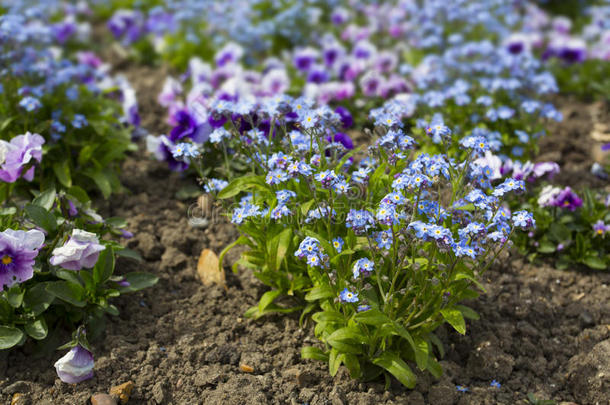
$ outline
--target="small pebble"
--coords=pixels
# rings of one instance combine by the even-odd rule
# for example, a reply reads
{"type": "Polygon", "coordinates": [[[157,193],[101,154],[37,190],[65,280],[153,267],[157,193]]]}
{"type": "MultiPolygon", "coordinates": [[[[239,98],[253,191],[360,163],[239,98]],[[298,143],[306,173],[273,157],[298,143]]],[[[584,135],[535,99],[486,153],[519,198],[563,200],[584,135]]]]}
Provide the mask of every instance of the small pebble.
{"type": "Polygon", "coordinates": [[[27,395],[20,393],[15,393],[12,398],[11,401],[11,405],[30,405],[31,403],[30,399],[27,395]]]}
{"type": "Polygon", "coordinates": [[[118,397],[120,401],[123,405],[127,403],[134,388],[134,384],[131,380],[118,386],[114,386],[110,389],[109,393],[118,397]]]}
{"type": "Polygon", "coordinates": [[[242,372],[251,373],[255,372],[254,371],[254,368],[251,366],[243,364],[242,363],[239,367],[242,372]]]}
{"type": "Polygon", "coordinates": [[[115,397],[111,395],[103,393],[95,393],[91,398],[91,404],[94,405],[117,405],[117,401],[115,397]]]}

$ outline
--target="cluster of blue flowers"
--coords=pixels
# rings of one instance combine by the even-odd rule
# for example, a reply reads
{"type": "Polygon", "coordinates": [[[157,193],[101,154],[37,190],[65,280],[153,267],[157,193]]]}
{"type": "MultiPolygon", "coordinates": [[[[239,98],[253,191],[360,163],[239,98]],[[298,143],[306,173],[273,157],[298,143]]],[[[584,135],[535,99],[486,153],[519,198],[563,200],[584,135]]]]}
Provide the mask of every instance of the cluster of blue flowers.
{"type": "Polygon", "coordinates": [[[328,261],[329,257],[322,250],[320,242],[316,239],[312,237],[306,237],[299,245],[298,249],[295,251],[294,255],[299,258],[305,260],[308,266],[313,267],[328,268],[328,261]]]}

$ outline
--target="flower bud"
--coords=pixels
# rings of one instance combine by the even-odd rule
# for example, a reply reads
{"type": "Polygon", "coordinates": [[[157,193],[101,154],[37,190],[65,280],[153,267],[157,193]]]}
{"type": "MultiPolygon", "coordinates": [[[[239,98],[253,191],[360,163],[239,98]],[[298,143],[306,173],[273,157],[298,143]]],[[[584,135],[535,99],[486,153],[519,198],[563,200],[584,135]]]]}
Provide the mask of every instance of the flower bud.
{"type": "Polygon", "coordinates": [[[58,360],[54,365],[58,375],[61,380],[66,383],[78,383],[93,377],[94,359],[92,354],[82,346],[78,345],[71,349],[68,353],[58,360]]]}

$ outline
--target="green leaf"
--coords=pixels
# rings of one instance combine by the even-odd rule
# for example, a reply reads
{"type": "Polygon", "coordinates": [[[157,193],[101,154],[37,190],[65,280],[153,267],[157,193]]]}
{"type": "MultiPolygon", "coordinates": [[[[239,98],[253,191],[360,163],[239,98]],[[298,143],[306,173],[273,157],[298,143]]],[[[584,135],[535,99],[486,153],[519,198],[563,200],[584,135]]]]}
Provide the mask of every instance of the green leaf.
{"type": "Polygon", "coordinates": [[[41,317],[33,321],[27,323],[24,328],[26,333],[31,337],[37,340],[41,340],[47,337],[48,332],[48,328],[44,318],[41,317]]]}
{"type": "Polygon", "coordinates": [[[24,208],[28,216],[35,224],[43,229],[49,233],[54,232],[57,228],[57,221],[55,216],[40,206],[29,203],[24,208]]]}
{"type": "Polygon", "coordinates": [[[57,277],[63,280],[76,284],[82,285],[82,283],[81,279],[78,274],[81,272],[71,271],[73,270],[58,269],[56,272],[57,277]]]}
{"type": "Polygon", "coordinates": [[[246,235],[241,235],[239,238],[227,246],[223,249],[219,256],[219,269],[222,269],[225,255],[233,248],[236,246],[241,245],[247,244],[248,241],[249,243],[249,239],[246,235]]]}
{"type": "Polygon", "coordinates": [[[480,317],[477,312],[470,308],[466,306],[462,305],[456,305],[456,309],[457,309],[461,312],[464,317],[465,318],[473,320],[478,320],[480,317]]]}
{"type": "Polygon", "coordinates": [[[112,247],[107,245],[104,251],[100,253],[98,260],[93,269],[93,279],[97,285],[103,283],[111,277],[113,273],[115,265],[115,259],[114,252],[112,247]]]}
{"type": "Polygon", "coordinates": [[[362,343],[367,339],[351,327],[345,327],[336,330],[325,339],[328,344],[342,353],[347,353],[358,354],[362,353],[362,343]]]}
{"type": "Polygon", "coordinates": [[[482,284],[473,276],[467,273],[463,272],[459,272],[455,274],[455,280],[459,280],[466,279],[474,283],[481,291],[486,292],[486,290],[482,284]]]}
{"type": "Polygon", "coordinates": [[[445,308],[440,310],[443,317],[457,332],[463,335],[466,333],[466,327],[464,318],[462,314],[459,310],[452,308],[445,308]]]}
{"type": "Polygon", "coordinates": [[[343,314],[337,311],[331,310],[327,310],[325,311],[318,312],[311,316],[313,320],[318,323],[345,323],[345,318],[343,314]]]}
{"type": "Polygon", "coordinates": [[[343,356],[343,363],[349,371],[352,378],[358,378],[362,375],[359,359],[358,361],[358,356],[352,354],[344,353],[343,356]]]}
{"type": "Polygon", "coordinates": [[[264,313],[265,309],[281,294],[281,290],[273,290],[265,292],[259,301],[258,305],[258,309],[259,313],[264,313]]]}
{"type": "Polygon", "coordinates": [[[288,250],[289,249],[292,237],[292,230],[289,226],[281,232],[278,236],[278,241],[276,253],[275,268],[279,270],[288,250]]]}
{"type": "Polygon", "coordinates": [[[328,298],[335,298],[335,294],[331,287],[323,284],[312,288],[306,295],[305,298],[308,302],[316,301],[328,298]]]}
{"type": "Polygon", "coordinates": [[[217,197],[220,199],[226,199],[234,196],[247,189],[256,187],[257,188],[268,189],[268,187],[264,180],[264,176],[244,176],[238,178],[234,180],[222,190],[219,192],[217,197]]]}
{"type": "Polygon", "coordinates": [[[4,326],[0,326],[0,350],[8,349],[20,343],[24,337],[24,333],[19,329],[14,327],[4,326]]]}
{"type": "Polygon", "coordinates": [[[439,378],[443,375],[443,370],[441,366],[431,353],[430,355],[427,364],[427,369],[435,378],[439,378]]]}
{"type": "Polygon", "coordinates": [[[589,267],[598,270],[606,270],[609,268],[608,267],[604,261],[600,257],[596,256],[589,255],[584,258],[583,263],[589,267]]]}
{"type": "Polygon", "coordinates": [[[0,216],[7,216],[14,215],[17,211],[16,207],[6,207],[0,209],[0,216]]]}
{"type": "Polygon", "coordinates": [[[72,186],[74,187],[70,187],[67,193],[68,195],[73,197],[77,199],[80,203],[86,204],[89,200],[90,202],[90,198],[87,193],[87,192],[80,187],[76,186],[72,186]]]}
{"type": "Polygon", "coordinates": [[[23,301],[24,295],[24,291],[18,286],[20,285],[16,285],[9,289],[6,294],[7,294],[7,300],[11,307],[16,308],[20,307],[23,301]]]}
{"type": "Polygon", "coordinates": [[[442,358],[445,356],[445,352],[443,344],[441,341],[435,334],[431,333],[429,337],[430,342],[434,344],[439,352],[440,358],[442,358]]]}
{"type": "Polygon", "coordinates": [[[538,252],[546,254],[554,253],[556,250],[556,245],[553,243],[547,240],[541,240],[537,249],[538,252]]]}
{"type": "Polygon", "coordinates": [[[84,288],[80,285],[65,281],[56,281],[47,283],[46,288],[47,291],[52,294],[56,297],[73,305],[77,307],[82,307],[86,306],[86,302],[84,300],[85,292],[84,288]]]}
{"type": "Polygon", "coordinates": [[[11,116],[13,117],[9,117],[3,121],[2,122],[0,125],[0,131],[4,131],[14,120],[18,118],[18,116],[11,116]]]}
{"type": "Polygon", "coordinates": [[[136,251],[132,249],[126,248],[122,248],[124,249],[117,250],[116,253],[117,256],[132,259],[138,262],[142,262],[143,260],[142,256],[136,251]]]}
{"type": "Polygon", "coordinates": [[[427,369],[428,365],[429,351],[428,342],[423,339],[418,337],[414,337],[415,347],[416,345],[416,350],[414,350],[416,363],[419,369],[423,371],[427,369]]]}
{"type": "Polygon", "coordinates": [[[55,298],[55,296],[46,290],[46,283],[40,283],[35,285],[31,288],[27,290],[24,297],[23,304],[24,308],[30,312],[35,316],[37,316],[45,311],[51,304],[55,298]]]}
{"type": "Polygon", "coordinates": [[[106,305],[108,306],[104,307],[104,310],[111,315],[116,316],[118,316],[120,312],[119,311],[117,307],[111,304],[112,305],[106,305]]]}
{"type": "Polygon", "coordinates": [[[413,389],[416,384],[416,377],[409,367],[400,357],[398,353],[389,351],[385,351],[379,356],[373,360],[373,363],[383,368],[389,372],[409,389],[413,389]]]}
{"type": "Polygon", "coordinates": [[[334,377],[337,373],[340,365],[341,365],[341,359],[342,357],[340,353],[337,349],[333,348],[330,350],[329,359],[329,371],[330,375],[334,377]]]}
{"type": "Polygon", "coordinates": [[[315,199],[312,199],[308,201],[300,205],[302,206],[300,207],[302,215],[306,216],[311,207],[315,202],[315,199]]]}
{"type": "Polygon", "coordinates": [[[306,346],[301,349],[301,355],[303,359],[312,359],[322,361],[329,361],[329,354],[324,352],[320,349],[316,347],[310,346],[306,346]]]}
{"type": "Polygon", "coordinates": [[[409,332],[401,325],[394,321],[391,325],[393,326],[394,332],[406,340],[409,344],[414,352],[415,358],[419,368],[423,370],[427,367],[427,360],[429,349],[426,341],[422,339],[418,338],[413,338],[409,332]]]}
{"type": "Polygon", "coordinates": [[[68,188],[72,186],[72,179],[71,177],[69,161],[67,159],[60,162],[54,163],[52,167],[56,177],[62,185],[68,188]]]}
{"type": "Polygon", "coordinates": [[[119,228],[125,228],[128,226],[128,222],[123,218],[119,217],[111,217],[105,219],[105,223],[110,226],[112,227],[119,228]]]}
{"type": "Polygon", "coordinates": [[[129,282],[129,286],[119,286],[118,290],[122,293],[125,292],[133,292],[141,290],[150,287],[154,285],[158,282],[158,277],[154,275],[149,273],[139,272],[131,272],[133,273],[128,273],[123,276],[123,281],[129,282]]]}
{"type": "Polygon", "coordinates": [[[83,171],[83,174],[91,178],[102,193],[104,198],[108,198],[112,192],[112,184],[111,180],[108,175],[104,170],[95,170],[92,169],[83,171]]]}
{"type": "Polygon", "coordinates": [[[48,211],[53,207],[55,201],[56,195],[56,189],[52,187],[42,192],[32,200],[32,204],[36,205],[43,208],[48,211]]]}
{"type": "Polygon", "coordinates": [[[383,313],[377,309],[373,308],[366,311],[359,312],[355,315],[354,315],[353,319],[361,323],[369,325],[378,326],[382,325],[382,324],[391,322],[391,320],[383,313]]]}

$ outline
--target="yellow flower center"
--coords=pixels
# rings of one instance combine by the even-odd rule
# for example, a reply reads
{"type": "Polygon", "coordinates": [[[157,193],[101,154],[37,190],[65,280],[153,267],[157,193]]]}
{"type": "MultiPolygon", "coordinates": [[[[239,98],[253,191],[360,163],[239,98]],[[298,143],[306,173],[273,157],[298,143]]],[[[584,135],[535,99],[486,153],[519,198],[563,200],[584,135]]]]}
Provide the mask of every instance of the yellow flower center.
{"type": "Polygon", "coordinates": [[[13,260],[10,256],[6,255],[1,258],[2,264],[7,265],[12,263],[13,261],[13,260]]]}

